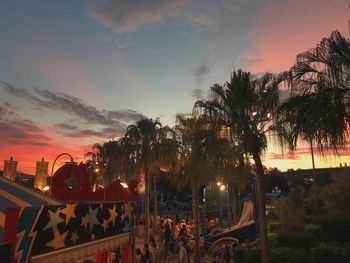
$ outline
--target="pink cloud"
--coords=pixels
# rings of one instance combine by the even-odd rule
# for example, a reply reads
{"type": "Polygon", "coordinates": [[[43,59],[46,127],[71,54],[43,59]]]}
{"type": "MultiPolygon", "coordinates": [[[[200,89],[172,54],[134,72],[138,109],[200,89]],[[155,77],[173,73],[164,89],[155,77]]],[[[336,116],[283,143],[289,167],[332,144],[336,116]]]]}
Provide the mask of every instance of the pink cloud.
{"type": "Polygon", "coordinates": [[[349,10],[346,1],[340,0],[335,0],[331,1],[327,0],[295,0],[291,1],[271,0],[266,0],[256,18],[255,22],[250,34],[252,48],[249,53],[243,55],[241,59],[246,63],[248,70],[255,73],[269,71],[276,72],[286,70],[295,62],[296,55],[301,52],[313,47],[324,37],[329,36],[333,30],[340,30],[344,35],[348,35],[347,27],[349,10]]]}

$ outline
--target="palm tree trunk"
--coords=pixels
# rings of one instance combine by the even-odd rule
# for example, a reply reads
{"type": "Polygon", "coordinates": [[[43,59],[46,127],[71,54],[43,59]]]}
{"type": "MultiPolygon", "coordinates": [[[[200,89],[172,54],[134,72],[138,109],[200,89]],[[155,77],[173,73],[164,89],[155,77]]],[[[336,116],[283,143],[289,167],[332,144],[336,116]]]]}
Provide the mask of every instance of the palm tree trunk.
{"type": "Polygon", "coordinates": [[[158,221],[158,213],[157,204],[158,206],[157,199],[157,175],[158,174],[154,173],[153,180],[154,196],[154,213],[153,220],[155,229],[156,227],[157,226],[159,222],[158,221]]]}
{"type": "Polygon", "coordinates": [[[195,243],[194,252],[194,263],[199,263],[200,261],[200,246],[199,241],[200,243],[199,230],[199,222],[200,224],[199,217],[199,184],[198,177],[196,174],[195,177],[194,181],[192,185],[192,201],[193,207],[192,205],[192,210],[194,222],[194,239],[195,243]]]}
{"type": "Polygon", "coordinates": [[[258,152],[254,152],[253,157],[255,164],[257,168],[257,172],[258,194],[258,208],[259,220],[258,218],[259,224],[259,236],[262,255],[261,253],[261,262],[264,263],[268,263],[269,261],[269,249],[267,235],[267,229],[265,209],[265,204],[266,202],[265,197],[264,172],[262,164],[261,159],[258,152]]]}
{"type": "Polygon", "coordinates": [[[316,181],[315,170],[315,166],[314,153],[312,139],[310,139],[310,146],[312,161],[312,172],[313,180],[316,181]]]}
{"type": "Polygon", "coordinates": [[[232,222],[234,226],[238,221],[237,212],[237,190],[235,186],[235,183],[232,183],[232,188],[231,186],[232,192],[232,202],[231,206],[232,214],[232,222]]]}
{"type": "Polygon", "coordinates": [[[144,235],[144,243],[147,244],[148,244],[149,240],[149,217],[150,213],[149,206],[149,185],[150,187],[149,180],[150,182],[149,177],[148,164],[146,159],[144,162],[144,166],[145,184],[145,216],[144,235]]]}

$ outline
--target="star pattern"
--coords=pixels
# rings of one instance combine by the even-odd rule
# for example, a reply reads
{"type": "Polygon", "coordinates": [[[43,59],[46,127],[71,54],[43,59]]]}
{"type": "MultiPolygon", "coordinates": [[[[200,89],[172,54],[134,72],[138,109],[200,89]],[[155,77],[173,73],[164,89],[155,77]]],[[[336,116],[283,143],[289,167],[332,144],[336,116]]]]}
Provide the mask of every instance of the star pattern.
{"type": "Polygon", "coordinates": [[[47,243],[47,246],[55,249],[59,249],[65,247],[65,243],[64,242],[68,233],[69,232],[65,232],[61,235],[58,230],[56,231],[54,231],[54,239],[47,243]]]}
{"type": "MultiPolygon", "coordinates": [[[[127,220],[132,210],[131,203],[121,202],[111,203],[110,202],[95,204],[69,204],[57,206],[45,206],[37,212],[36,217],[39,223],[31,224],[30,229],[36,229],[35,236],[30,246],[25,238],[18,241],[20,250],[15,253],[22,253],[26,247],[27,251],[36,255],[51,252],[54,250],[82,244],[96,240],[100,240],[104,238],[130,232],[130,220],[127,220]]],[[[22,228],[30,226],[23,225],[22,228]]],[[[34,214],[31,211],[30,215],[34,214]]]]}
{"type": "Polygon", "coordinates": [[[59,207],[56,211],[56,212],[49,210],[48,209],[49,215],[50,220],[49,221],[46,225],[43,230],[48,230],[46,229],[52,228],[54,232],[57,228],[57,224],[58,225],[63,222],[64,222],[64,219],[60,217],[60,208],[59,207]]]}
{"type": "Polygon", "coordinates": [[[76,244],[79,238],[78,232],[76,231],[74,232],[72,232],[71,241],[74,243],[72,244],[76,244]]]}
{"type": "Polygon", "coordinates": [[[123,206],[124,208],[124,213],[121,217],[122,221],[124,221],[127,217],[130,221],[131,217],[132,209],[130,202],[128,202],[123,206]]]}
{"type": "Polygon", "coordinates": [[[119,215],[116,210],[116,206],[114,204],[113,209],[109,209],[110,217],[110,223],[111,221],[114,227],[115,224],[115,220],[118,215],[119,215]]]}
{"type": "Polygon", "coordinates": [[[82,221],[80,226],[83,226],[86,230],[89,223],[89,219],[87,214],[86,216],[84,216],[82,217],[82,221]]]}
{"type": "Polygon", "coordinates": [[[106,231],[109,226],[109,224],[110,220],[108,219],[103,219],[103,224],[102,222],[101,227],[103,227],[104,231],[105,233],[106,231]]]}
{"type": "Polygon", "coordinates": [[[60,213],[64,214],[66,216],[65,221],[67,226],[72,218],[76,218],[75,211],[75,207],[76,209],[77,204],[67,204],[66,207],[61,210],[60,213]]]}
{"type": "Polygon", "coordinates": [[[98,219],[97,218],[97,214],[99,209],[98,207],[94,209],[91,208],[91,206],[89,206],[89,212],[88,216],[90,229],[90,233],[92,233],[92,232],[94,225],[99,225],[100,223],[98,219]]]}

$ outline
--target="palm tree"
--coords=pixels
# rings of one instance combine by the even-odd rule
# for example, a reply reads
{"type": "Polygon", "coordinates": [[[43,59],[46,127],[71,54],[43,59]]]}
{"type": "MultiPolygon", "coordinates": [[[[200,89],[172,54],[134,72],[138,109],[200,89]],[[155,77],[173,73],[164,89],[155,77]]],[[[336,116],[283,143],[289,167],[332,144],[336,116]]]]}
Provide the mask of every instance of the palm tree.
{"type": "Polygon", "coordinates": [[[166,126],[159,129],[156,141],[154,145],[154,150],[152,153],[153,167],[151,167],[151,172],[153,181],[153,185],[154,217],[153,215],[155,225],[159,224],[158,219],[157,184],[157,177],[162,169],[170,170],[174,168],[178,159],[179,151],[179,143],[176,139],[174,130],[167,126],[166,126]]]}
{"type": "MultiPolygon", "coordinates": [[[[206,112],[209,109],[215,112],[219,117],[221,124],[230,128],[231,133],[231,137],[244,154],[252,156],[255,163],[259,193],[259,220],[260,242],[262,253],[262,257],[261,262],[265,263],[269,262],[269,258],[265,210],[264,170],[260,156],[267,146],[266,141],[266,135],[269,130],[269,124],[270,124],[278,105],[278,84],[283,81],[283,76],[275,76],[268,73],[259,78],[253,78],[249,72],[240,70],[232,72],[230,81],[223,85],[214,85],[211,89],[211,96],[209,100],[196,101],[195,107],[203,108],[206,112]]],[[[241,157],[241,161],[245,158],[241,157]]]]}
{"type": "Polygon", "coordinates": [[[102,171],[104,171],[104,184],[107,185],[113,182],[116,176],[120,175],[121,161],[122,153],[122,149],[119,141],[111,141],[101,144],[97,143],[92,146],[92,151],[85,154],[85,157],[89,158],[97,162],[98,168],[102,171]]]}
{"type": "Polygon", "coordinates": [[[311,147],[311,153],[313,157],[313,143],[316,143],[317,149],[322,153],[326,150],[333,149],[337,152],[337,148],[345,146],[349,124],[349,114],[350,106],[349,102],[350,88],[350,41],[342,36],[338,31],[334,31],[328,38],[324,38],[317,46],[302,53],[297,56],[297,61],[294,66],[290,69],[288,77],[291,85],[291,97],[280,106],[278,113],[278,121],[276,125],[276,129],[282,138],[286,140],[293,151],[297,145],[297,142],[301,139],[309,142],[311,147]]]}
{"type": "Polygon", "coordinates": [[[219,138],[207,118],[199,116],[186,118],[184,117],[178,116],[176,129],[181,143],[180,152],[180,163],[179,168],[178,181],[181,181],[181,186],[185,186],[187,182],[191,185],[192,191],[192,210],[194,222],[194,238],[195,242],[194,257],[194,262],[200,262],[199,237],[199,187],[201,183],[206,184],[211,180],[215,179],[214,174],[218,172],[219,166],[223,170],[227,168],[231,163],[233,159],[231,158],[226,158],[224,154],[231,151],[226,148],[231,146],[227,140],[219,138]]]}
{"type": "Polygon", "coordinates": [[[157,120],[147,119],[140,119],[135,125],[131,125],[127,127],[127,131],[125,137],[123,141],[124,148],[128,154],[129,162],[137,166],[139,164],[142,168],[144,174],[145,190],[145,226],[144,231],[145,243],[149,243],[149,204],[150,174],[150,167],[154,164],[155,160],[154,158],[155,154],[154,153],[156,146],[161,124],[157,118],[157,120]]]}

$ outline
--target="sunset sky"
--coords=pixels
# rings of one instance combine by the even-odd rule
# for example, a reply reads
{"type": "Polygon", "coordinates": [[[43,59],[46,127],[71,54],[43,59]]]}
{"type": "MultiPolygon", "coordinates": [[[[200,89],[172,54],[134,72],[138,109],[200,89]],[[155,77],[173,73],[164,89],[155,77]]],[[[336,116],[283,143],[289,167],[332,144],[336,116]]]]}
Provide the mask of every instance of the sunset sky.
{"type": "MultiPolygon", "coordinates": [[[[348,23],[350,10],[346,0],[192,0],[107,0],[101,1],[81,0],[71,1],[67,0],[53,1],[41,0],[27,1],[11,0],[0,3],[0,169],[3,165],[3,160],[12,156],[19,161],[18,170],[34,174],[35,162],[43,157],[47,160],[52,160],[62,152],[69,152],[79,161],[95,142],[104,142],[124,135],[126,126],[145,116],[153,118],[160,117],[163,124],[174,125],[176,113],[190,113],[195,100],[206,95],[207,91],[212,84],[226,82],[233,68],[242,68],[255,74],[268,71],[277,72],[287,69],[294,63],[296,54],[315,46],[321,39],[337,29],[345,36],[349,36],[348,23]]],[[[308,146],[303,144],[292,156],[271,143],[264,157],[266,166],[283,169],[311,168],[311,159],[308,146]]],[[[350,162],[349,155],[346,151],[340,153],[340,157],[316,158],[316,167],[338,166],[340,162],[350,162]]]]}

